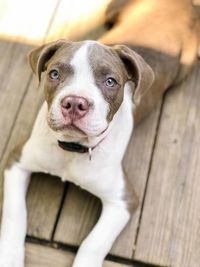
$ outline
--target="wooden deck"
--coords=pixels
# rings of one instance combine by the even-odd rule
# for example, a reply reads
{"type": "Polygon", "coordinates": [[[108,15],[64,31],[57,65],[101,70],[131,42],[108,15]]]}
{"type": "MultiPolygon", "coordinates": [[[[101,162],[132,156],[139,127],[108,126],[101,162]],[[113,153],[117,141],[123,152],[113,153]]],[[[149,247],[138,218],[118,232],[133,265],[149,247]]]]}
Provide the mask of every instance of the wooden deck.
{"type": "MultiPolygon", "coordinates": [[[[168,91],[162,101],[150,116],[135,130],[127,151],[124,164],[127,171],[132,180],[140,199],[140,205],[129,224],[115,243],[104,267],[124,267],[128,266],[139,267],[145,266],[200,267],[200,61],[193,72],[181,85],[168,91]]],[[[5,0],[1,2],[0,13],[0,109],[1,113],[0,128],[0,199],[2,199],[3,170],[8,153],[20,140],[28,136],[42,101],[43,90],[37,90],[37,83],[27,62],[26,55],[35,44],[62,37],[75,38],[74,31],[79,28],[79,35],[88,32],[88,13],[80,19],[72,23],[75,19],[70,11],[76,10],[75,4],[70,7],[69,1],[64,0],[24,1],[25,6],[14,0],[5,0]],[[37,7],[42,4],[42,8],[37,7]]],[[[26,251],[26,267],[70,267],[77,248],[83,239],[94,225],[101,210],[100,202],[90,194],[69,183],[64,184],[57,178],[42,174],[34,174],[28,194],[28,229],[26,251]]],[[[88,35],[92,38],[102,32],[101,28],[88,35]]],[[[95,27],[101,23],[103,17],[99,14],[95,27]]],[[[106,3],[106,0],[100,0],[96,2],[106,3]]]]}

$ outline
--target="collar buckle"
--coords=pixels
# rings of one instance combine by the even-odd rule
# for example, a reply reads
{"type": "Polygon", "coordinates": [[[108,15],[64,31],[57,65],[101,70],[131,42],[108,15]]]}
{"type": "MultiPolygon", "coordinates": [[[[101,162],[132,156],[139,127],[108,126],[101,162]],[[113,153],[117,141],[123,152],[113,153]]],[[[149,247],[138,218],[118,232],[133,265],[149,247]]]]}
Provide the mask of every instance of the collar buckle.
{"type": "Polygon", "coordinates": [[[89,157],[90,162],[92,159],[92,148],[90,146],[88,149],[89,157]]]}

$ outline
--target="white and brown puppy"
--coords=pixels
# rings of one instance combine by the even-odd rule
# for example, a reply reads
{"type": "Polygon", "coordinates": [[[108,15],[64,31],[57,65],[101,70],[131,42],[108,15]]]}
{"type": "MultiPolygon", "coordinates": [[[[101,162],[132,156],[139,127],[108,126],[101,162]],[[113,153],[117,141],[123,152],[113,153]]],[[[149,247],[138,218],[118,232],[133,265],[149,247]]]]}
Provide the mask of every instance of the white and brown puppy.
{"type": "Polygon", "coordinates": [[[130,217],[130,212],[136,205],[136,200],[133,189],[127,186],[122,167],[121,162],[133,128],[133,106],[132,95],[138,99],[152,84],[154,77],[152,70],[139,55],[126,47],[122,46],[109,47],[93,41],[80,42],[75,43],[62,40],[35,49],[30,56],[30,62],[34,72],[40,77],[41,73],[46,70],[45,85],[44,89],[46,101],[43,105],[36,120],[31,136],[23,148],[19,160],[10,166],[5,172],[5,190],[4,207],[1,236],[1,251],[0,266],[13,267],[23,267],[24,247],[24,241],[26,230],[26,220],[25,197],[27,186],[31,172],[44,172],[59,176],[65,181],[70,181],[89,191],[101,199],[103,206],[101,217],[93,230],[81,245],[73,266],[101,267],[105,257],[117,236],[127,223],[130,217]]]}
{"type": "MultiPolygon", "coordinates": [[[[184,12],[177,30],[170,26],[174,10],[166,4],[170,1],[163,0],[145,10],[138,7],[139,3],[143,5],[145,1],[137,1],[134,7],[129,7],[132,13],[136,12],[138,23],[134,24],[126,10],[123,20],[109,33],[101,41],[105,43],[116,43],[123,42],[129,45],[106,45],[95,41],[71,42],[61,40],[39,47],[30,53],[30,65],[40,80],[42,72],[45,72],[44,92],[46,100],[39,113],[29,140],[25,143],[17,159],[9,165],[5,171],[4,198],[0,245],[0,267],[24,267],[24,242],[26,231],[26,210],[25,197],[31,172],[44,172],[59,176],[65,181],[70,181],[87,190],[101,199],[103,206],[102,213],[99,220],[92,231],[82,243],[72,267],[101,267],[104,259],[116,238],[127,223],[133,211],[137,205],[137,199],[123,172],[121,163],[134,125],[133,109],[136,105],[136,110],[145,110],[137,116],[142,118],[155,104],[166,88],[183,78],[188,72],[191,66],[195,62],[197,51],[197,38],[190,11],[184,12]],[[163,29],[159,30],[160,6],[165,4],[165,17],[163,26],[168,29],[167,36],[171,38],[167,46],[165,38],[161,38],[163,29]],[[154,32],[146,34],[144,26],[150,17],[158,24],[154,32]],[[137,27],[140,31],[143,24],[142,39],[137,32],[137,27]]],[[[190,6],[189,1],[177,1],[174,6],[177,12],[190,6]]]]}

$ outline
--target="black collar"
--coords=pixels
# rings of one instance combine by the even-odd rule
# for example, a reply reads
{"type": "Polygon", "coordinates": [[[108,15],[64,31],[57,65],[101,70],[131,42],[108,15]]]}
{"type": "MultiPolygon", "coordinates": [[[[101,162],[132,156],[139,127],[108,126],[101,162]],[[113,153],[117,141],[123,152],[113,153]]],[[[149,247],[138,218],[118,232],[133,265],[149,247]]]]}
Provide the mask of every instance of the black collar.
{"type": "Polygon", "coordinates": [[[59,147],[60,147],[64,150],[72,152],[81,153],[86,153],[90,152],[90,148],[85,146],[78,143],[71,142],[67,142],[59,141],[58,139],[58,143],[59,147]]]}
{"type": "Polygon", "coordinates": [[[93,159],[92,158],[92,151],[105,139],[103,138],[100,142],[93,147],[89,147],[82,145],[78,143],[73,142],[69,142],[59,141],[58,139],[58,143],[59,147],[63,149],[64,150],[72,152],[81,153],[88,153],[89,157],[89,160],[93,159]]]}

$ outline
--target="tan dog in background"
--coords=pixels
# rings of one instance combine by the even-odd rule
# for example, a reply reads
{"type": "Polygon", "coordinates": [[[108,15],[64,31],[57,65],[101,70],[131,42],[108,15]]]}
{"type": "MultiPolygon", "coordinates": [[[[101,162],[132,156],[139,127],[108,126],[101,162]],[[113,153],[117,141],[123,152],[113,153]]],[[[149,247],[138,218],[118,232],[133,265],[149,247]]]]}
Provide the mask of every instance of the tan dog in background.
{"type": "Polygon", "coordinates": [[[197,59],[198,37],[198,25],[193,11],[191,2],[187,0],[138,0],[127,3],[126,7],[119,12],[121,8],[120,2],[110,5],[108,14],[117,21],[116,25],[98,41],[71,42],[62,40],[41,46],[30,53],[30,65],[40,80],[42,72],[45,72],[44,92],[45,96],[45,101],[39,113],[30,137],[18,153],[16,158],[11,160],[5,171],[4,201],[0,245],[0,267],[24,267],[24,243],[26,232],[26,210],[25,197],[31,173],[36,172],[43,172],[52,174],[79,185],[101,199],[103,206],[102,213],[99,220],[91,232],[82,243],[72,267],[101,267],[104,259],[116,238],[128,222],[137,205],[137,200],[134,191],[123,171],[122,160],[133,129],[134,121],[138,122],[152,110],[167,88],[181,81],[189,72],[197,59]],[[135,108],[135,120],[132,114],[135,108]]]}

